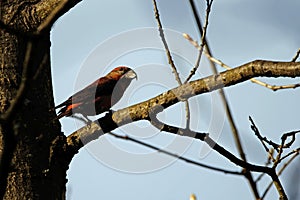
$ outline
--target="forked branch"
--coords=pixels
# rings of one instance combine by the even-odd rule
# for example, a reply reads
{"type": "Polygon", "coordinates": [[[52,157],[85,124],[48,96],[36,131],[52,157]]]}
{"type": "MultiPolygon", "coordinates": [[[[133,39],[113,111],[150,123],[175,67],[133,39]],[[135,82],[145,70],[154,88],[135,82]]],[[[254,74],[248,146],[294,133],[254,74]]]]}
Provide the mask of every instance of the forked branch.
{"type": "Polygon", "coordinates": [[[157,107],[165,109],[179,102],[183,99],[187,99],[201,94],[206,93],[222,88],[234,85],[248,80],[254,77],[264,76],[265,77],[290,77],[292,78],[300,76],[300,62],[281,62],[257,60],[257,61],[250,62],[241,66],[221,73],[217,75],[213,75],[184,84],[181,86],[174,88],[148,100],[117,111],[112,114],[113,123],[106,124],[105,130],[103,131],[96,122],[75,132],[68,137],[69,145],[78,147],[77,151],[83,144],[79,145],[82,138],[86,143],[99,137],[99,132],[106,133],[118,127],[135,121],[144,120],[149,120],[151,111],[152,110],[157,107]],[[94,133],[97,136],[93,137],[94,133]]]}

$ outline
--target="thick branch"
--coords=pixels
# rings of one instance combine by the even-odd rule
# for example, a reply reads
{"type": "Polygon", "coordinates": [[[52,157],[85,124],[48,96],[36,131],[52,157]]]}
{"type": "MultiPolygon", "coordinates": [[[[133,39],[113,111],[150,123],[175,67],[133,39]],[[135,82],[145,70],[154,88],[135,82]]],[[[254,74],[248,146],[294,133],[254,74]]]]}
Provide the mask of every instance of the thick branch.
{"type": "Polygon", "coordinates": [[[56,20],[65,13],[77,4],[83,0],[54,0],[50,1],[46,0],[42,0],[37,6],[37,12],[42,22],[37,28],[36,33],[39,34],[43,31],[51,27],[56,20]]]}
{"type": "Polygon", "coordinates": [[[83,0],[50,0],[52,1],[44,0],[37,0],[39,1],[27,2],[25,1],[21,3],[17,4],[8,4],[2,8],[0,23],[0,27],[11,33],[18,35],[24,35],[28,37],[37,36],[43,33],[47,34],[56,20],[65,13],[77,4],[83,0]]]}
{"type": "Polygon", "coordinates": [[[179,102],[180,100],[189,98],[200,94],[205,93],[242,82],[254,77],[262,76],[269,77],[292,77],[300,76],[300,62],[278,62],[257,60],[243,65],[239,67],[223,72],[217,75],[213,75],[205,78],[190,82],[161,94],[153,98],[148,100],[117,111],[112,114],[113,123],[109,120],[110,114],[103,118],[99,119],[102,129],[97,123],[93,123],[88,126],[84,127],[68,136],[68,143],[71,150],[72,148],[72,153],[76,153],[83,145],[97,138],[102,134],[115,129],[120,126],[136,121],[143,120],[149,120],[151,111],[158,108],[162,110],[179,102]]]}

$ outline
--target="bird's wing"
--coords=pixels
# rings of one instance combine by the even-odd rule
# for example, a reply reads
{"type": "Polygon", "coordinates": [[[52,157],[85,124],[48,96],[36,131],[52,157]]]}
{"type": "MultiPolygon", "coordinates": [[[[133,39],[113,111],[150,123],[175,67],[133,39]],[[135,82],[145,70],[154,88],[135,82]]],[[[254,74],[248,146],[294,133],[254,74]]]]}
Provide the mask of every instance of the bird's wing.
{"type": "Polygon", "coordinates": [[[93,103],[96,97],[109,94],[111,93],[117,81],[106,77],[102,77],[91,84],[85,88],[76,93],[71,97],[67,100],[67,102],[70,98],[72,104],[83,103],[93,103]]]}

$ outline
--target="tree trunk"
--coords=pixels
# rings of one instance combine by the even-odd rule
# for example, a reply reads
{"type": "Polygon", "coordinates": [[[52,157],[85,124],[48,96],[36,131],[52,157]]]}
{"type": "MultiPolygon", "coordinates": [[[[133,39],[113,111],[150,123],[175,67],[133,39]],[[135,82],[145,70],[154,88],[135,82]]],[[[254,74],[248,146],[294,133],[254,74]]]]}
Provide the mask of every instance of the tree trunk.
{"type": "Polygon", "coordinates": [[[60,131],[60,126],[57,121],[51,121],[55,117],[54,111],[50,112],[49,110],[54,107],[51,77],[50,62],[50,28],[40,34],[32,34],[43,21],[47,13],[42,7],[46,4],[51,7],[51,1],[36,1],[32,2],[20,1],[6,1],[4,2],[0,0],[0,16],[1,20],[0,33],[0,113],[6,114],[16,97],[20,93],[19,89],[22,83],[26,83],[20,103],[15,105],[15,109],[10,117],[1,121],[0,132],[0,157],[1,161],[0,184],[3,199],[65,199],[66,171],[71,160],[71,156],[67,152],[65,136],[60,131]],[[22,78],[22,73],[26,73],[26,79],[22,78]],[[24,70],[26,65],[28,63],[28,70],[24,70]]]}

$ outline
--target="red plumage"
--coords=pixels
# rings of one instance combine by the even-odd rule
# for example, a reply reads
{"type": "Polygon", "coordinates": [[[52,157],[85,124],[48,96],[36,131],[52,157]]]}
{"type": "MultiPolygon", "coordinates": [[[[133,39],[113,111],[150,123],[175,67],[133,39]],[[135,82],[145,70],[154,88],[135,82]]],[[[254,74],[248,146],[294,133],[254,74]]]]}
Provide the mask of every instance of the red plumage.
{"type": "Polygon", "coordinates": [[[108,110],[121,99],[125,91],[133,79],[137,77],[136,73],[131,69],[127,67],[121,66],[114,69],[109,73],[105,76],[98,79],[88,86],[71,96],[67,100],[60,104],[55,107],[55,109],[61,108],[58,113],[57,120],[65,116],[71,116],[75,113],[81,113],[84,117],[97,115],[104,112],[108,110]]]}

